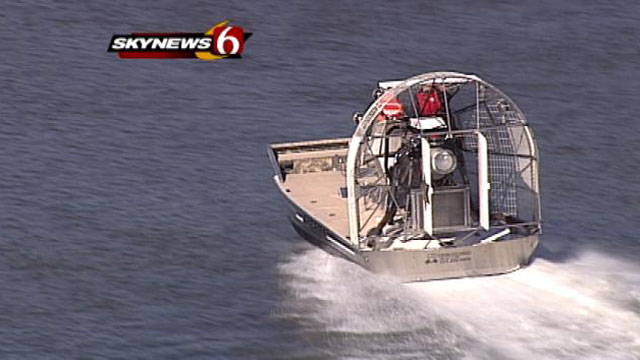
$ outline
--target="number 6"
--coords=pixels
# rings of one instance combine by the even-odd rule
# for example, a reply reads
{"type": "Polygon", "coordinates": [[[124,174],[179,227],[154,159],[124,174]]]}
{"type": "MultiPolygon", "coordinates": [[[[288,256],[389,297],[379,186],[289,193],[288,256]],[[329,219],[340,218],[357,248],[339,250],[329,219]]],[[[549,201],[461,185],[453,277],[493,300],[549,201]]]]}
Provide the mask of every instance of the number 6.
{"type": "Polygon", "coordinates": [[[232,49],[230,54],[236,54],[240,49],[240,43],[238,39],[234,36],[226,36],[228,32],[233,28],[231,27],[227,27],[219,35],[216,40],[216,49],[219,54],[226,55],[227,53],[224,48],[225,42],[230,41],[232,44],[232,49]]]}

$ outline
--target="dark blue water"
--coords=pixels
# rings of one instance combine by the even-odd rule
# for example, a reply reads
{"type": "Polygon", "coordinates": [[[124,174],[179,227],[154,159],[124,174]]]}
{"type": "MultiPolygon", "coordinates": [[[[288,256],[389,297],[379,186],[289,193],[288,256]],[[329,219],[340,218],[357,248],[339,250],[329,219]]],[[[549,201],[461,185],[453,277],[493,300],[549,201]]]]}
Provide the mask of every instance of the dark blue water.
{"type": "Polygon", "coordinates": [[[210,359],[640,359],[640,242],[636,231],[640,209],[640,127],[637,97],[640,91],[640,6],[631,2],[568,2],[540,1],[517,5],[499,1],[365,2],[265,2],[135,1],[3,3],[0,7],[0,359],[202,358],[210,359]],[[265,148],[268,143],[350,135],[350,114],[366,106],[375,81],[402,78],[433,70],[474,71],[512,96],[533,124],[542,154],[545,236],[539,259],[529,268],[506,276],[405,285],[382,279],[304,244],[284,218],[285,206],[273,184],[265,148]],[[113,33],[203,31],[227,17],[253,33],[243,59],[208,62],[189,60],[121,60],[105,50],[113,33]]]}

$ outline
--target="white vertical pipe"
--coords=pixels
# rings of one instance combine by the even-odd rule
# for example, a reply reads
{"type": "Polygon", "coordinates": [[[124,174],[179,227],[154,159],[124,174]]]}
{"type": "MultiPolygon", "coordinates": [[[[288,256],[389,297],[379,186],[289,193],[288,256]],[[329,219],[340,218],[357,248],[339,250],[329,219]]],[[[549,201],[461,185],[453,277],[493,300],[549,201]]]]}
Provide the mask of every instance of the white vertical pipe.
{"type": "Polygon", "coordinates": [[[422,137],[421,140],[422,164],[423,176],[424,182],[427,189],[425,196],[423,216],[423,229],[427,234],[431,235],[433,234],[432,209],[432,198],[433,190],[431,182],[431,151],[429,142],[426,137],[422,137]]]}
{"type": "Polygon", "coordinates": [[[354,135],[349,143],[349,149],[347,157],[347,170],[346,181],[348,198],[347,198],[349,218],[349,226],[350,242],[357,247],[359,246],[359,231],[360,219],[359,215],[358,186],[356,182],[356,163],[360,144],[362,141],[361,137],[354,135]]]}
{"type": "Polygon", "coordinates": [[[480,226],[485,230],[489,230],[489,195],[490,185],[488,175],[488,148],[487,141],[484,135],[477,131],[478,139],[478,183],[479,205],[479,214],[480,226]]]}
{"type": "Polygon", "coordinates": [[[479,99],[479,85],[477,81],[476,82],[476,115],[477,129],[481,128],[480,127],[480,118],[479,99]]]}

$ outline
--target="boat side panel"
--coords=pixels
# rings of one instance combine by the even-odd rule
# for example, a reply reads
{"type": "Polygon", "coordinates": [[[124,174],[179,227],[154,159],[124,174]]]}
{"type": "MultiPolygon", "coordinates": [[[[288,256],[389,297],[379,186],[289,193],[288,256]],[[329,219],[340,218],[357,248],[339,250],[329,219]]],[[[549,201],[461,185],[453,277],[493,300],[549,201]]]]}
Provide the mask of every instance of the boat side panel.
{"type": "MultiPolygon", "coordinates": [[[[337,255],[364,267],[364,260],[359,251],[355,249],[343,238],[315,219],[311,215],[296,204],[287,194],[283,192],[291,213],[290,220],[296,231],[306,239],[306,240],[332,254],[337,255]]],[[[275,180],[278,184],[282,192],[283,189],[276,176],[275,180]]]]}
{"type": "Polygon", "coordinates": [[[340,257],[358,264],[362,266],[363,260],[362,258],[357,258],[353,255],[347,253],[342,250],[339,250],[336,246],[332,244],[323,236],[315,232],[307,226],[301,224],[293,215],[290,220],[293,227],[299,235],[313,245],[316,246],[334,256],[340,257]]]}
{"type": "Polygon", "coordinates": [[[537,234],[522,238],[495,242],[459,248],[444,248],[431,250],[409,251],[380,251],[364,252],[365,266],[372,271],[397,277],[404,281],[418,281],[505,273],[518,269],[528,264],[539,242],[537,234]]]}

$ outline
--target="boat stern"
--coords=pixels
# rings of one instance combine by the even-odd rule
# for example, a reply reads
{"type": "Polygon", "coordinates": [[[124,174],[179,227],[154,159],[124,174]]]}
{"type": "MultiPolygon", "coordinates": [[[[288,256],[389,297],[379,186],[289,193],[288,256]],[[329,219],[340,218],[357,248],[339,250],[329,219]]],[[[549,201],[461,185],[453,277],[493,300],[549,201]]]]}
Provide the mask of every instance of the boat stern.
{"type": "Polygon", "coordinates": [[[462,247],[415,250],[401,250],[367,251],[362,252],[365,262],[365,267],[374,272],[392,276],[406,282],[498,274],[510,272],[525,266],[530,262],[539,242],[539,235],[535,234],[520,238],[510,240],[481,243],[475,245],[462,247]]]}

